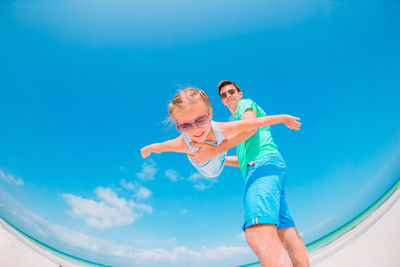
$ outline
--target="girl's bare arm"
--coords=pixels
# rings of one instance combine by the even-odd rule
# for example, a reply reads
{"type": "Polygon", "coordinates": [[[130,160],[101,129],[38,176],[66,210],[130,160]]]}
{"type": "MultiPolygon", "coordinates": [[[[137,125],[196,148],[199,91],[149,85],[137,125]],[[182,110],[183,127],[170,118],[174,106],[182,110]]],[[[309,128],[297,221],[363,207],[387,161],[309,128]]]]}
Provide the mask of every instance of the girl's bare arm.
{"type": "Polygon", "coordinates": [[[183,139],[182,135],[177,138],[160,143],[156,143],[146,146],[141,149],[141,154],[143,158],[147,157],[152,153],[173,152],[190,153],[190,151],[183,139]]]}

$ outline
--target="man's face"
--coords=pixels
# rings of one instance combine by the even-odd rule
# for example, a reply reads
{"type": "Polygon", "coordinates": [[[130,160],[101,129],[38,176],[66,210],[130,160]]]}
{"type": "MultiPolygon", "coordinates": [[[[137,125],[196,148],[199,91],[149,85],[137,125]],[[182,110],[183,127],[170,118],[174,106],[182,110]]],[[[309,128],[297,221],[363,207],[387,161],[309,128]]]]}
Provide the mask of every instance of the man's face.
{"type": "Polygon", "coordinates": [[[240,91],[238,92],[237,88],[232,84],[228,84],[221,88],[220,93],[221,99],[224,105],[231,109],[232,108],[236,108],[238,104],[242,98],[242,92],[240,91]]]}

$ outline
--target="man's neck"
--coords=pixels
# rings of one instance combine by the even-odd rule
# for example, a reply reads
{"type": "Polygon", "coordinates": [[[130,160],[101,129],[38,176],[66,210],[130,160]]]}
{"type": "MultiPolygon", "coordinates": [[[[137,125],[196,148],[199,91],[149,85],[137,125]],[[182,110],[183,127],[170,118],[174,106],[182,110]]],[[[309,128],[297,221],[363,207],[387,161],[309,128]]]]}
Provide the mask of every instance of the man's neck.
{"type": "Polygon", "coordinates": [[[235,107],[229,108],[229,109],[233,116],[236,116],[236,113],[238,105],[233,106],[235,107]]]}

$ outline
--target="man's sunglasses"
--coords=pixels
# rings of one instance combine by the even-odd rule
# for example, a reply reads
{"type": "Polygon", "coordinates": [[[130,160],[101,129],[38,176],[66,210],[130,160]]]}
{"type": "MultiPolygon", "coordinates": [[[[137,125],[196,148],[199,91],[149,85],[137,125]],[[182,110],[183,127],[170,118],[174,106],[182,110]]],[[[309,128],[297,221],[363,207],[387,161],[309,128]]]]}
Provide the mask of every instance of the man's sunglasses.
{"type": "Polygon", "coordinates": [[[197,127],[203,128],[209,126],[210,122],[210,120],[209,115],[203,115],[195,119],[193,123],[183,123],[179,125],[177,125],[177,130],[182,133],[189,133],[192,129],[194,123],[197,127]]]}
{"type": "Polygon", "coordinates": [[[231,89],[221,94],[220,95],[221,98],[223,99],[227,97],[229,92],[229,95],[232,95],[236,93],[236,90],[235,89],[231,89]]]}

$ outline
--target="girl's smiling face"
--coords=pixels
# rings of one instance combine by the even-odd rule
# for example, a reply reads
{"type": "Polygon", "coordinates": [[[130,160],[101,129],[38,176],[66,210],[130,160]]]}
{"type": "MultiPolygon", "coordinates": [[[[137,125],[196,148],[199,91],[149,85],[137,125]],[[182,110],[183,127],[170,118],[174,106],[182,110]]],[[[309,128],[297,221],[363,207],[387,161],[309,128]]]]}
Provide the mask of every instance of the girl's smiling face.
{"type": "Polygon", "coordinates": [[[210,121],[212,118],[212,108],[210,108],[201,101],[194,103],[190,104],[183,107],[176,108],[174,112],[174,121],[177,126],[186,123],[191,124],[191,129],[184,133],[189,138],[196,142],[204,142],[207,138],[210,132],[211,127],[209,123],[204,127],[200,127],[197,125],[202,123],[194,123],[195,121],[199,122],[198,119],[205,115],[208,115],[210,121]]]}

